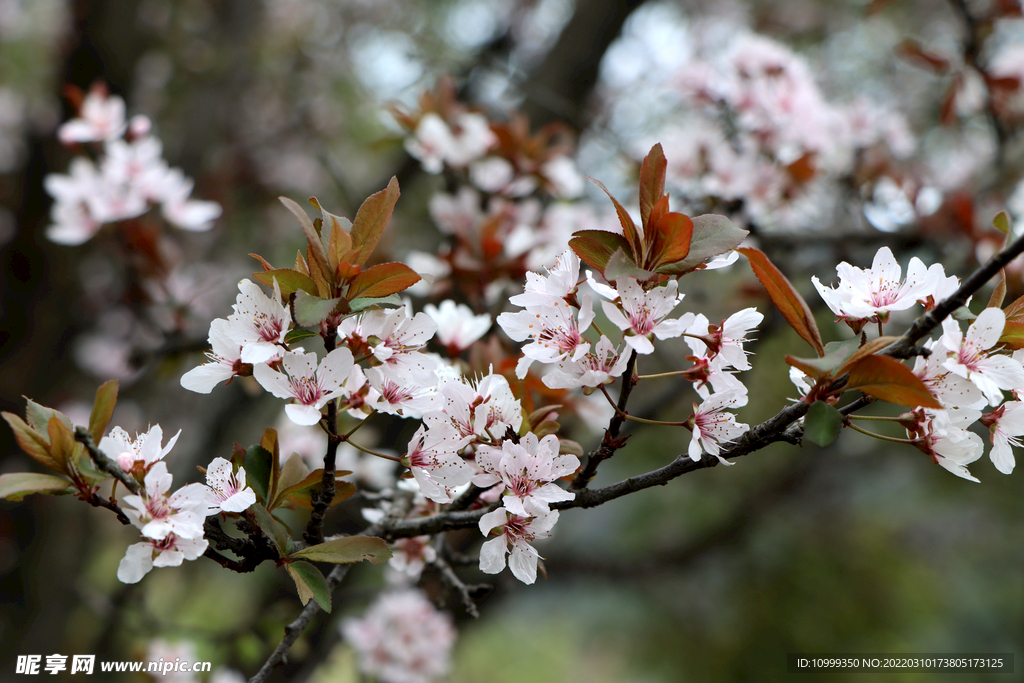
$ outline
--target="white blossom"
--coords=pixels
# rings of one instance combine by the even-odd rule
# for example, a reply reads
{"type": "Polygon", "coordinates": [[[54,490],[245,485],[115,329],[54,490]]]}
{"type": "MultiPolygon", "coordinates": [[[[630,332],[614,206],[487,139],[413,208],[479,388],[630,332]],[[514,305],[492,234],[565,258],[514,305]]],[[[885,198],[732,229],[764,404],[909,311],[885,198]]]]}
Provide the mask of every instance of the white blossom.
{"type": "Polygon", "coordinates": [[[183,538],[171,533],[161,539],[144,538],[142,542],[129,546],[125,556],[119,564],[117,576],[120,581],[127,584],[136,583],[154,567],[180,566],[184,560],[194,560],[203,555],[208,547],[208,541],[204,538],[183,538]]]}
{"type": "Polygon", "coordinates": [[[286,352],[281,362],[286,373],[279,372],[264,364],[254,366],[253,375],[264,388],[276,397],[284,399],[294,399],[298,402],[286,406],[286,413],[293,422],[302,425],[314,425],[321,419],[321,410],[328,401],[343,395],[345,383],[353,370],[353,356],[347,348],[337,348],[329,353],[318,365],[316,353],[286,352]]]}
{"type": "Polygon", "coordinates": [[[508,564],[514,576],[525,584],[533,584],[536,579],[538,560],[541,558],[531,542],[549,537],[552,528],[557,521],[559,512],[552,511],[531,517],[524,517],[512,514],[503,507],[482,516],[478,524],[484,537],[495,536],[483,544],[480,550],[480,570],[485,573],[492,574],[500,573],[504,568],[508,554],[508,564]]]}

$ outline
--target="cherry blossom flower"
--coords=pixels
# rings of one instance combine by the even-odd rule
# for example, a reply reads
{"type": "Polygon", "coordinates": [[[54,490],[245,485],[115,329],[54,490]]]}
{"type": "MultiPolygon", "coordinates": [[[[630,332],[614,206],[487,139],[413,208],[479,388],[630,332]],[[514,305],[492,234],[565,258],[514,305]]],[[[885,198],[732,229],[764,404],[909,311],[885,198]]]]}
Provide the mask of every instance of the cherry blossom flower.
{"type": "Polygon", "coordinates": [[[920,299],[928,298],[938,284],[935,271],[929,271],[917,257],[912,258],[908,267],[906,280],[902,280],[902,270],[888,247],[883,247],[876,253],[871,269],[860,269],[842,261],[836,269],[841,281],[835,289],[823,286],[815,275],[812,282],[825,302],[838,318],[853,321],[871,319],[887,320],[889,312],[909,309],[920,299]]]}
{"type": "Polygon", "coordinates": [[[432,371],[436,361],[426,354],[420,352],[437,330],[437,323],[423,312],[411,317],[404,307],[390,310],[374,309],[359,316],[344,319],[338,329],[338,336],[347,343],[368,344],[375,358],[400,376],[407,376],[422,384],[433,382],[432,371]]]}
{"type": "Polygon", "coordinates": [[[997,470],[1004,474],[1011,474],[1016,463],[1011,446],[1021,446],[1021,438],[1024,434],[1024,402],[1016,401],[1010,401],[998,407],[988,415],[982,418],[982,423],[990,428],[992,446],[990,457],[997,470]]]}
{"type": "Polygon", "coordinates": [[[616,288],[620,298],[620,308],[609,302],[601,302],[604,312],[611,322],[625,332],[624,341],[639,354],[649,354],[654,351],[654,347],[647,335],[652,334],[660,340],[681,336],[690,320],[682,319],[667,320],[668,315],[682,299],[684,295],[678,293],[678,284],[676,280],[670,280],[666,286],[644,291],[635,278],[623,277],[618,280],[616,288]]]}
{"type": "Polygon", "coordinates": [[[291,325],[291,316],[287,308],[282,302],[280,287],[275,277],[273,298],[267,297],[259,286],[247,279],[241,281],[238,286],[239,293],[233,306],[235,313],[228,318],[230,325],[227,331],[231,339],[241,345],[241,362],[255,364],[268,362],[279,356],[283,349],[278,345],[283,343],[291,325]]]}
{"type": "Polygon", "coordinates": [[[431,543],[432,537],[427,535],[408,538],[398,539],[391,545],[393,553],[392,557],[388,560],[389,567],[403,574],[414,581],[418,580],[425,565],[436,560],[437,554],[431,543]]]}
{"type": "Polygon", "coordinates": [[[981,417],[980,411],[964,408],[945,410],[933,410],[920,408],[910,413],[911,417],[902,421],[911,438],[915,440],[914,446],[926,454],[932,457],[933,461],[957,476],[972,481],[981,483],[967,470],[966,466],[982,457],[984,447],[981,437],[966,429],[981,417]]]}
{"type": "Polygon", "coordinates": [[[197,539],[203,536],[203,523],[207,510],[206,502],[207,490],[202,484],[190,484],[169,495],[168,494],[173,478],[163,461],[158,461],[150,467],[144,481],[145,486],[142,495],[125,495],[122,501],[136,510],[124,509],[125,514],[133,524],[141,529],[143,535],[159,541],[172,534],[185,539],[197,539]]]}
{"type": "Polygon", "coordinates": [[[119,96],[107,94],[104,88],[92,88],[84,99],[80,108],[79,117],[64,123],[58,130],[58,136],[62,143],[101,141],[119,137],[123,134],[126,128],[125,115],[126,109],[124,100],[119,96]]]}
{"type": "Polygon", "coordinates": [[[615,348],[607,337],[603,335],[591,351],[578,360],[565,360],[558,362],[554,370],[541,379],[546,386],[553,389],[586,388],[595,388],[611,382],[625,371],[629,356],[615,348]]]}
{"type": "Polygon", "coordinates": [[[438,387],[440,409],[424,415],[423,421],[432,428],[445,424],[451,425],[460,436],[500,438],[509,427],[517,431],[522,423],[522,407],[513,394],[506,378],[492,373],[474,383],[463,378],[439,382],[438,387]]]}
{"type": "Polygon", "coordinates": [[[722,360],[721,368],[733,367],[739,370],[749,370],[751,366],[746,357],[747,353],[743,348],[747,333],[756,328],[765,317],[754,308],[748,308],[737,312],[716,326],[710,326],[707,318],[702,314],[697,314],[692,323],[686,330],[686,341],[696,356],[700,357],[709,354],[722,360]],[[710,350],[704,340],[688,335],[694,335],[706,338],[711,344],[710,350]]]}
{"type": "MultiPolygon", "coordinates": [[[[560,302],[576,288],[578,282],[581,263],[579,258],[571,249],[561,253],[556,260],[554,265],[548,270],[546,276],[531,271],[526,273],[526,282],[524,286],[524,292],[510,298],[510,302],[521,307],[541,306],[560,302]]],[[[592,275],[587,271],[588,278],[592,275]]]]}
{"type": "Polygon", "coordinates": [[[538,561],[540,557],[536,550],[530,543],[536,540],[549,537],[552,528],[557,521],[559,512],[552,511],[531,517],[524,517],[512,514],[503,507],[481,516],[479,527],[485,537],[494,534],[494,538],[485,542],[480,549],[480,571],[489,574],[498,574],[504,569],[508,555],[508,564],[514,576],[525,584],[533,584],[536,579],[538,561]]]}
{"type": "Polygon", "coordinates": [[[405,138],[404,146],[409,154],[420,161],[424,170],[432,174],[437,174],[443,169],[444,161],[453,143],[453,138],[450,130],[444,120],[437,113],[429,112],[420,118],[413,136],[405,138]]]}
{"type": "Polygon", "coordinates": [[[211,322],[208,340],[212,348],[206,354],[211,362],[196,367],[182,375],[180,383],[183,388],[199,393],[210,394],[216,385],[240,373],[242,344],[231,337],[231,323],[224,319],[216,319],[211,322]]]}
{"type": "Polygon", "coordinates": [[[403,378],[385,366],[367,368],[366,373],[372,392],[366,397],[366,403],[371,407],[385,413],[406,417],[419,418],[434,407],[436,392],[434,385],[425,386],[416,382],[414,378],[403,378]]]}
{"type": "Polygon", "coordinates": [[[134,441],[122,427],[114,427],[109,434],[101,439],[98,448],[118,464],[123,471],[142,479],[154,463],[163,459],[172,449],[180,435],[180,430],[170,439],[166,446],[162,447],[162,428],[158,425],[153,425],[145,434],[137,434],[134,441]]]}
{"type": "Polygon", "coordinates": [[[513,313],[507,312],[498,316],[497,322],[511,339],[520,343],[530,337],[533,341],[521,349],[523,356],[517,364],[516,375],[521,379],[525,377],[532,362],[553,363],[567,358],[576,362],[589,351],[590,347],[583,334],[589,327],[594,317],[591,298],[588,294],[583,300],[577,315],[573,308],[563,300],[551,299],[552,303],[531,306],[525,310],[513,313]]]}
{"type": "Polygon", "coordinates": [[[460,435],[451,425],[444,422],[431,425],[429,430],[422,424],[409,443],[407,455],[408,465],[415,480],[424,496],[431,500],[441,503],[451,503],[453,489],[469,483],[473,476],[473,468],[458,455],[458,451],[471,442],[473,437],[460,435]]]}
{"type": "Polygon", "coordinates": [[[981,390],[990,405],[997,405],[1003,401],[1002,390],[1011,390],[1024,386],[1024,366],[1010,357],[985,353],[997,343],[1005,325],[1005,315],[1000,308],[987,308],[971,323],[965,338],[958,324],[953,318],[946,318],[943,322],[943,335],[939,341],[951,352],[942,365],[951,372],[972,382],[981,390]]]}
{"type": "Polygon", "coordinates": [[[256,502],[256,497],[252,488],[246,486],[246,476],[244,467],[239,467],[236,473],[231,462],[221,457],[217,457],[211,463],[206,472],[208,501],[211,513],[218,512],[240,513],[245,511],[256,502]]]}
{"type": "Polygon", "coordinates": [[[430,683],[446,675],[450,667],[450,656],[456,637],[456,631],[449,616],[435,608],[422,592],[416,589],[405,589],[383,593],[360,619],[344,619],[340,629],[345,640],[356,652],[360,670],[367,676],[385,683],[430,683]]]}
{"type": "Polygon", "coordinates": [[[118,565],[117,578],[122,582],[128,584],[135,584],[154,567],[180,566],[184,560],[195,560],[204,554],[208,546],[208,541],[204,538],[183,538],[171,533],[161,539],[144,538],[142,542],[129,546],[125,556],[118,565]]]}
{"type": "Polygon", "coordinates": [[[311,353],[286,352],[281,363],[287,375],[262,364],[254,366],[253,375],[266,390],[278,398],[294,399],[298,402],[286,406],[286,413],[293,422],[302,425],[314,425],[322,418],[321,410],[327,402],[344,394],[344,384],[352,372],[353,360],[351,352],[346,348],[338,348],[330,352],[317,366],[317,354],[311,353]]]}
{"type": "Polygon", "coordinates": [[[481,472],[473,477],[473,484],[484,488],[501,483],[504,487],[503,505],[510,513],[524,517],[543,514],[549,511],[549,503],[574,499],[574,494],[563,489],[553,482],[576,471],[581,463],[573,454],[559,454],[559,442],[557,436],[549,435],[540,440],[531,432],[522,437],[518,445],[509,440],[502,441],[501,448],[482,446],[477,450],[476,463],[481,472]]]}
{"type": "Polygon", "coordinates": [[[450,356],[457,356],[485,334],[490,329],[492,322],[490,314],[475,315],[472,310],[464,304],[457,304],[451,300],[444,300],[438,308],[429,303],[424,306],[424,311],[437,325],[436,337],[438,342],[445,346],[450,356]]]}
{"type": "Polygon", "coordinates": [[[749,430],[749,425],[737,423],[733,414],[725,412],[728,408],[737,407],[737,394],[730,392],[724,392],[711,395],[699,405],[695,407],[693,418],[694,422],[691,439],[688,449],[688,455],[694,461],[699,461],[703,451],[715,456],[722,464],[729,465],[733,464],[720,456],[720,445],[731,441],[749,430]]]}
{"type": "Polygon", "coordinates": [[[945,346],[929,340],[924,346],[932,352],[928,357],[918,356],[915,360],[913,372],[926,386],[945,408],[968,407],[978,409],[988,404],[979,387],[972,382],[950,371],[944,364],[946,359],[945,346]]]}

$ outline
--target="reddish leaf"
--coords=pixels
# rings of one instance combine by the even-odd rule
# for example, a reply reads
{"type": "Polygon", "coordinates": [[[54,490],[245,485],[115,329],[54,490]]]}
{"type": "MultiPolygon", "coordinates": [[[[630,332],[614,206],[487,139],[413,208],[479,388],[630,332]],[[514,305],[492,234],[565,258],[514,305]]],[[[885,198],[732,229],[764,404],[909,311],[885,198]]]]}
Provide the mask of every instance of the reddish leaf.
{"type": "Polygon", "coordinates": [[[1006,295],[1006,276],[1005,269],[1000,269],[1001,277],[999,282],[998,282],[991,295],[988,303],[987,308],[997,308],[1001,307],[1006,295]]]}
{"type": "Polygon", "coordinates": [[[627,240],[619,234],[605,231],[593,230],[585,230],[574,233],[569,242],[569,246],[583,261],[603,274],[609,259],[616,250],[621,249],[625,252],[631,251],[627,240]]]}
{"type": "Polygon", "coordinates": [[[1024,323],[1024,296],[1022,296],[1003,309],[1007,323],[1011,322],[1024,323]]]}
{"type": "Polygon", "coordinates": [[[932,52],[926,50],[917,42],[911,39],[906,39],[901,44],[896,47],[896,53],[900,56],[905,58],[915,63],[919,66],[924,66],[929,68],[936,73],[945,73],[949,68],[949,61],[946,59],[932,52]]]}
{"type": "Polygon", "coordinates": [[[320,267],[322,272],[330,272],[327,254],[311,220],[302,207],[292,200],[283,196],[279,198],[282,203],[299,221],[308,243],[310,256],[309,261],[315,260],[320,267]]]}
{"type": "Polygon", "coordinates": [[[274,270],[273,266],[268,262],[261,256],[254,253],[250,253],[249,255],[254,258],[260,261],[264,271],[274,270]]]}
{"type": "Polygon", "coordinates": [[[738,228],[725,216],[713,214],[692,217],[693,232],[687,257],[678,262],[661,266],[657,272],[678,275],[685,274],[698,268],[709,258],[723,254],[737,247],[747,235],[748,231],[738,228]]]}
{"type": "Polygon", "coordinates": [[[44,466],[55,471],[66,474],[64,468],[50,454],[49,439],[37,431],[15,414],[3,411],[2,415],[11,428],[19,447],[28,455],[44,466]]]}
{"type": "Polygon", "coordinates": [[[394,262],[377,265],[359,273],[351,282],[347,295],[349,300],[360,298],[376,298],[385,297],[404,290],[420,281],[421,277],[405,264],[394,262]]]}
{"type": "Polygon", "coordinates": [[[104,435],[110,420],[116,403],[118,392],[118,380],[109,380],[98,388],[89,421],[89,431],[95,443],[98,444],[104,435]]]}
{"type": "Polygon", "coordinates": [[[909,368],[893,358],[874,355],[862,358],[849,367],[849,378],[845,390],[857,390],[888,402],[909,407],[923,407],[935,409],[943,409],[941,405],[927,387],[909,368]]]}
{"type": "Polygon", "coordinates": [[[587,177],[588,179],[606,193],[613,203],[620,223],[623,229],[623,235],[625,236],[628,246],[627,248],[635,263],[642,260],[643,248],[641,238],[631,217],[624,207],[615,199],[601,182],[595,179],[587,177]]]}
{"type": "Polygon", "coordinates": [[[393,176],[386,188],[372,195],[364,201],[357,212],[352,225],[351,234],[352,249],[356,254],[348,260],[356,265],[363,265],[369,258],[380,239],[391,218],[394,207],[399,197],[400,193],[397,179],[393,176]]]}
{"type": "Polygon", "coordinates": [[[254,279],[267,286],[272,288],[274,279],[276,279],[280,288],[282,296],[286,298],[295,291],[302,290],[313,295],[317,295],[317,287],[313,280],[308,276],[291,269],[277,269],[253,274],[254,279]]]}
{"type": "Polygon", "coordinates": [[[329,213],[322,207],[316,197],[310,197],[309,203],[320,210],[322,215],[321,240],[325,242],[329,265],[335,269],[339,262],[343,260],[352,248],[352,240],[349,231],[353,225],[346,218],[329,213]],[[322,235],[324,229],[328,230],[327,236],[322,235]]]}
{"type": "Polygon", "coordinates": [[[821,337],[809,308],[805,301],[788,280],[771,262],[765,254],[758,249],[748,247],[736,249],[746,256],[755,274],[768,293],[772,301],[787,321],[800,336],[811,345],[820,356],[824,356],[824,348],[821,337]]]}
{"type": "Polygon", "coordinates": [[[659,143],[654,145],[642,163],[639,178],[639,201],[641,217],[641,224],[645,228],[653,223],[649,220],[653,207],[664,197],[665,178],[667,163],[661,144],[659,143]]]}
{"type": "Polygon", "coordinates": [[[71,471],[68,466],[68,462],[73,460],[76,448],[82,446],[75,441],[73,433],[57,416],[51,418],[47,426],[47,430],[50,443],[50,454],[53,460],[61,466],[55,470],[70,477],[71,471]]]}
{"type": "Polygon", "coordinates": [[[873,339],[856,349],[835,373],[836,376],[841,375],[862,358],[875,354],[891,344],[899,340],[899,337],[891,336],[882,336],[873,339]]]}
{"type": "Polygon", "coordinates": [[[674,263],[685,259],[689,253],[693,230],[693,222],[689,217],[680,213],[670,212],[663,215],[654,227],[653,232],[653,238],[648,257],[647,269],[655,269],[663,264],[674,263]]]}

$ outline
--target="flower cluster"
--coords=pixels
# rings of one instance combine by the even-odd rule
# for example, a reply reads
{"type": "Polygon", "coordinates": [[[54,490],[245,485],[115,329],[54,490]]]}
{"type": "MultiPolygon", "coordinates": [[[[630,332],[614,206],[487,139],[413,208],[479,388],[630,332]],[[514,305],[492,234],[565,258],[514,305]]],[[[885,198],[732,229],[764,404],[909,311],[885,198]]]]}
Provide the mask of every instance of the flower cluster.
{"type": "Polygon", "coordinates": [[[69,175],[51,174],[44,181],[47,190],[56,200],[51,211],[52,224],[47,230],[48,238],[61,244],[76,245],[89,241],[103,225],[141,216],[149,211],[152,206],[159,205],[165,219],[177,227],[192,231],[207,231],[221,214],[221,206],[215,202],[190,199],[194,183],[177,168],[170,168],[163,158],[161,141],[150,134],[151,123],[144,115],[125,121],[125,103],[120,97],[107,95],[102,88],[94,88],[84,99],[78,117],[62,125],[58,133],[64,144],[97,143],[103,145],[98,164],[85,157],[77,157],[72,161],[69,175]]]}
{"type": "Polygon", "coordinates": [[[204,538],[203,522],[207,516],[220,513],[242,513],[257,501],[253,490],[247,487],[244,467],[235,471],[233,465],[224,458],[215,458],[207,470],[207,484],[191,483],[170,494],[173,478],[163,460],[179,437],[177,433],[164,448],[162,444],[162,429],[157,425],[133,439],[123,429],[116,427],[99,442],[99,449],[142,485],[138,495],[124,495],[123,502],[135,509],[125,509],[125,515],[140,531],[144,540],[129,547],[118,568],[118,578],[125,583],[136,583],[154,567],[179,566],[183,561],[196,559],[206,551],[209,542],[204,538]]]}
{"type": "MultiPolygon", "coordinates": [[[[1000,342],[1007,324],[1007,313],[994,305],[980,312],[964,333],[958,321],[950,316],[943,321],[941,336],[924,344],[929,355],[916,358],[913,372],[943,406],[942,410],[920,407],[900,417],[915,446],[954,474],[977,482],[966,466],[982,457],[984,441],[967,428],[978,421],[990,430],[991,460],[1000,472],[1010,474],[1015,464],[1012,448],[1024,432],[1018,398],[1024,390],[1024,353],[1000,342]],[[1011,392],[1014,398],[1007,401],[1006,392],[1011,392]],[[986,413],[980,412],[989,406],[993,409],[986,413]]],[[[906,310],[919,303],[928,311],[955,292],[959,285],[957,277],[947,277],[940,263],[927,267],[917,258],[911,259],[905,279],[890,250],[884,247],[876,253],[871,269],[861,269],[842,262],[837,268],[841,282],[834,288],[823,287],[816,277],[811,278],[822,297],[836,315],[858,332],[866,322],[886,323],[891,311],[906,310]]]]}

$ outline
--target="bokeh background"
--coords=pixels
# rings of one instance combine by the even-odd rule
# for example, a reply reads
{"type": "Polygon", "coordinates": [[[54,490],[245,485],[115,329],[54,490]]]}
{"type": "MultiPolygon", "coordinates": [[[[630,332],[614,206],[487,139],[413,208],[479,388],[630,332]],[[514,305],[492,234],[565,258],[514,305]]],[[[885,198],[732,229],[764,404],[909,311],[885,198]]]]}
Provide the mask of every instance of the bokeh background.
{"type": "MultiPolygon", "coordinates": [[[[134,431],[159,422],[168,436],[181,429],[173,469],[179,478],[238,443],[255,444],[266,426],[280,425],[280,407],[242,380],[207,397],[183,391],[178,378],[202,360],[209,320],[227,315],[237,281],[255,268],[250,251],[286,264],[302,238],[276,198],[317,196],[330,211],[351,217],[361,200],[397,175],[404,192],[384,248],[394,258],[437,250],[445,237],[430,216],[430,197],[447,186],[407,153],[391,107],[409,109],[444,76],[451,76],[461,101],[500,121],[520,111],[534,129],[557,120],[572,134],[578,167],[631,205],[638,161],[655,140],[679,163],[670,188],[684,210],[730,212],[808,298],[827,341],[849,337],[814,293],[809,276],[832,282],[839,260],[866,267],[879,246],[890,246],[904,265],[914,255],[964,277],[1000,244],[991,219],[1000,209],[1022,219],[1020,114],[1024,32],[1018,2],[802,0],[700,3],[681,0],[74,0],[0,0],[0,408],[22,414],[25,395],[81,419],[98,384],[115,376],[122,383],[115,423],[134,431]],[[169,232],[160,289],[148,287],[131,246],[103,234],[79,248],[46,240],[51,202],[42,185],[46,174],[66,172],[72,154],[55,139],[56,126],[74,115],[67,94],[100,81],[127,100],[129,113],[151,116],[168,161],[196,180],[195,197],[220,202],[225,214],[207,233],[169,232]],[[709,110],[693,93],[717,83],[716,55],[743,38],[800,66],[813,92],[790,109],[781,130],[808,133],[758,154],[763,164],[793,182],[773,195],[736,197],[707,180],[711,157],[733,147],[744,122],[709,110]],[[876,137],[834,141],[822,120],[843,115],[876,137]]],[[[555,538],[540,547],[549,576],[530,588],[500,574],[475,621],[449,600],[459,630],[450,681],[748,681],[781,679],[789,652],[1014,652],[1024,668],[1024,491],[1019,476],[1001,476],[985,458],[972,467],[981,485],[954,478],[917,451],[850,433],[827,447],[775,445],[728,468],[713,468],[595,509],[564,512],[555,538]]],[[[0,506],[0,679],[13,679],[17,654],[94,653],[104,659],[144,659],[156,640],[192,643],[199,658],[252,675],[299,608],[290,581],[269,565],[240,577],[204,560],[152,573],[134,587],[116,582],[116,566],[134,535],[105,513],[68,498],[33,497],[0,506]]],[[[739,418],[750,425],[771,416],[795,394],[782,356],[807,354],[742,263],[686,281],[687,305],[715,321],[752,304],[766,313],[745,381],[752,399],[739,418]]],[[[334,617],[317,621],[276,680],[357,681],[352,652],[340,642],[339,617],[360,614],[383,582],[378,568],[358,567],[337,597],[334,617]]],[[[684,450],[690,434],[634,428],[628,446],[601,468],[598,486],[664,465],[684,450]]],[[[692,391],[668,381],[635,397],[635,413],[666,419],[688,414],[692,391]]],[[[0,472],[28,471],[36,466],[0,428],[0,472]]],[[[1007,675],[872,674],[872,680],[1011,680],[1007,675]]],[[[585,197],[598,223],[609,211],[608,201],[590,187],[585,197]]],[[[667,345],[655,362],[678,369],[686,347],[667,345]]],[[[581,420],[568,425],[586,449],[600,434],[581,420]]],[[[1007,302],[1024,293],[1020,267],[1009,269],[1007,302]]],[[[357,511],[339,513],[334,531],[359,523],[357,511]]],[[[809,680],[854,680],[858,674],[818,673],[809,680]]],[[[366,478],[389,475],[352,459],[366,478]]],[[[386,425],[375,437],[384,445],[395,436],[386,425]]]]}

